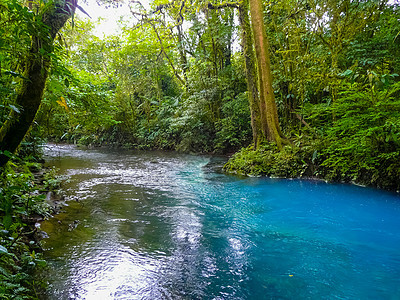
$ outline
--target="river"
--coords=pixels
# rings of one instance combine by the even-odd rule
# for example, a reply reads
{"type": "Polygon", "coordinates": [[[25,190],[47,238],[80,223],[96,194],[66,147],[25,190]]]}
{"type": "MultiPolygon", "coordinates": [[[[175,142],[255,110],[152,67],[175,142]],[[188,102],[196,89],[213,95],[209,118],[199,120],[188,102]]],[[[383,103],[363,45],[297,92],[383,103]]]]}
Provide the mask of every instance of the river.
{"type": "Polygon", "coordinates": [[[45,152],[49,165],[57,167],[70,179],[62,185],[70,200],[62,212],[41,225],[49,237],[43,241],[45,259],[50,263],[45,277],[49,284],[47,299],[321,299],[400,299],[400,196],[394,193],[344,184],[331,184],[315,181],[241,177],[226,175],[220,171],[225,159],[211,156],[196,156],[165,152],[145,152],[113,150],[82,150],[69,146],[50,145],[45,152]]]}

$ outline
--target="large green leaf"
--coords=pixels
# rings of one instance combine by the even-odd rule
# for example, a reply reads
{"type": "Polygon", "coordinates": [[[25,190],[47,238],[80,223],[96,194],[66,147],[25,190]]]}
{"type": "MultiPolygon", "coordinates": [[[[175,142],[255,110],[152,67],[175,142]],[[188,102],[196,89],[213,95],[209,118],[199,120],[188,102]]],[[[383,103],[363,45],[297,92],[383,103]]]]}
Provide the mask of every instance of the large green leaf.
{"type": "Polygon", "coordinates": [[[0,254],[8,254],[8,251],[4,246],[0,245],[0,254]]]}

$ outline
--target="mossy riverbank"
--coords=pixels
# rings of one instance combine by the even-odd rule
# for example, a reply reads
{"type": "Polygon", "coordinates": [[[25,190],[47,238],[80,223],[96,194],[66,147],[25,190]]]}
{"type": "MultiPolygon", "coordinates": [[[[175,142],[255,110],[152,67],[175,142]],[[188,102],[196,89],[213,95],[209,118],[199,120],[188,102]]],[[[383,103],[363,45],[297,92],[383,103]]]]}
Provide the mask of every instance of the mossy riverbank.
{"type": "MultiPolygon", "coordinates": [[[[327,140],[316,140],[312,141],[303,139],[297,139],[292,146],[286,146],[280,152],[275,145],[270,143],[266,143],[255,149],[251,146],[244,148],[232,156],[224,167],[225,172],[254,176],[263,176],[285,178],[312,178],[325,180],[331,182],[343,182],[375,187],[393,191],[400,191],[400,163],[398,157],[398,152],[393,152],[384,154],[378,153],[378,149],[371,151],[344,151],[339,148],[334,149],[332,144],[327,140]],[[342,156],[335,156],[338,152],[342,156]]],[[[361,147],[358,150],[368,150],[361,147]]]]}

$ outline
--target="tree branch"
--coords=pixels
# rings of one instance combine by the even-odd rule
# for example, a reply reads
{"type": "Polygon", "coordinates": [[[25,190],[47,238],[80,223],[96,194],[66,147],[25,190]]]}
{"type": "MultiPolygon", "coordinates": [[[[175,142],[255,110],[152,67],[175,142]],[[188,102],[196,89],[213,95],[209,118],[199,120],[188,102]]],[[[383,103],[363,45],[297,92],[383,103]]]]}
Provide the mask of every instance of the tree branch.
{"type": "Polygon", "coordinates": [[[213,4],[209,2],[208,1],[207,6],[210,9],[220,9],[230,7],[230,8],[234,8],[238,9],[239,8],[239,4],[236,2],[227,2],[219,4],[213,4]]]}

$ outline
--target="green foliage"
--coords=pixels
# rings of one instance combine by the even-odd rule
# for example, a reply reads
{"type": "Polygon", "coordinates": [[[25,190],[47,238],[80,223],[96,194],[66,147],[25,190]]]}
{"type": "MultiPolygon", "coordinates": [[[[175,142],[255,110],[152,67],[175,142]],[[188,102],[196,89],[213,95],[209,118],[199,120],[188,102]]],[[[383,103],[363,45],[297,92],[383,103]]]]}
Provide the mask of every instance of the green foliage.
{"type": "Polygon", "coordinates": [[[226,172],[255,176],[259,176],[263,175],[272,177],[295,178],[304,176],[310,173],[310,162],[308,162],[310,152],[307,147],[302,148],[298,146],[285,146],[283,149],[279,151],[275,144],[267,143],[260,145],[256,150],[251,146],[245,148],[233,155],[224,168],[226,172]]]}
{"type": "Polygon", "coordinates": [[[45,139],[41,136],[40,127],[35,124],[31,127],[30,131],[21,143],[19,147],[17,152],[19,157],[21,157],[26,162],[38,163],[41,159],[43,154],[42,146],[45,142],[45,139]]]}
{"type": "Polygon", "coordinates": [[[317,134],[312,136],[301,136],[294,139],[295,143],[279,152],[275,147],[269,144],[260,146],[256,151],[250,147],[239,152],[232,157],[225,167],[226,171],[254,175],[262,175],[284,177],[316,177],[333,181],[356,182],[360,184],[369,185],[395,190],[400,189],[400,184],[398,180],[400,173],[400,103],[399,98],[400,86],[399,82],[388,85],[384,85],[386,74],[379,76],[367,76],[367,84],[357,83],[345,84],[338,100],[330,106],[315,106],[308,112],[310,116],[308,120],[316,124],[317,134]]]}
{"type": "MultiPolygon", "coordinates": [[[[24,67],[24,59],[28,56],[31,46],[31,37],[40,36],[45,42],[48,38],[48,30],[41,20],[41,15],[30,10],[24,5],[24,1],[18,0],[0,0],[0,100],[0,125],[1,127],[11,109],[20,114],[20,108],[14,103],[21,81],[24,77],[23,71],[24,67]]],[[[46,45],[42,45],[41,52],[45,54],[51,51],[46,45]]],[[[36,4],[42,7],[47,5],[42,2],[36,4]]]]}
{"type": "Polygon", "coordinates": [[[335,116],[334,126],[326,130],[326,139],[327,147],[320,153],[324,159],[321,164],[324,169],[324,177],[334,180],[354,181],[365,184],[371,184],[381,187],[393,189],[400,189],[398,180],[400,173],[400,164],[398,158],[400,154],[400,105],[399,96],[400,84],[396,83],[389,87],[380,89],[375,85],[362,89],[357,84],[347,85],[347,90],[342,93],[339,101],[329,108],[335,116]]]}
{"type": "MultiPolygon", "coordinates": [[[[76,45],[67,52],[63,50],[57,55],[63,59],[57,61],[52,71],[38,119],[43,134],[51,139],[71,142],[88,146],[113,145],[146,149],[174,149],[182,151],[208,152],[217,151],[221,152],[237,149],[248,142],[250,130],[248,111],[244,95],[245,85],[241,65],[234,60],[228,62],[222,48],[227,46],[226,36],[218,31],[226,33],[229,27],[214,28],[214,43],[222,47],[215,58],[219,64],[202,60],[203,50],[196,51],[197,58],[190,59],[186,57],[186,65],[179,65],[184,59],[179,51],[170,50],[174,42],[169,35],[170,30],[160,23],[155,27],[148,23],[143,24],[135,30],[127,29],[122,37],[109,37],[101,40],[90,33],[92,27],[90,23],[76,20],[78,33],[68,28],[64,31],[67,41],[76,45]],[[183,87],[178,79],[176,69],[181,66],[180,77],[185,78],[187,86],[183,87]],[[232,114],[231,108],[239,110],[232,114]]],[[[214,13],[211,22],[216,22],[219,17],[214,13]]],[[[188,47],[187,41],[182,41],[182,46],[188,47]]]]}
{"type": "Polygon", "coordinates": [[[211,145],[213,140],[215,137],[215,130],[209,108],[207,99],[203,97],[201,93],[195,93],[186,102],[186,106],[182,111],[179,118],[175,119],[172,127],[180,132],[180,142],[176,149],[179,151],[188,152],[190,151],[199,152],[203,151],[208,152],[212,151],[211,145]]]}
{"type": "Polygon", "coordinates": [[[225,152],[239,149],[245,145],[251,144],[251,133],[250,114],[247,95],[246,93],[241,93],[236,98],[225,101],[225,103],[222,107],[222,113],[224,117],[216,124],[217,129],[215,150],[221,152],[225,152]]]}
{"type": "Polygon", "coordinates": [[[52,168],[47,168],[45,172],[43,178],[43,183],[42,181],[44,191],[48,191],[57,192],[61,187],[61,183],[63,179],[61,176],[57,175],[58,171],[60,170],[54,167],[52,168]]]}
{"type": "Polygon", "coordinates": [[[33,181],[34,178],[27,168],[23,168],[23,171],[16,171],[16,166],[9,165],[6,170],[2,173],[0,180],[1,184],[0,193],[0,299],[39,299],[34,291],[39,287],[37,282],[35,282],[33,274],[38,268],[42,268],[47,264],[36,251],[40,251],[40,245],[34,241],[34,235],[37,229],[33,229],[31,215],[49,216],[50,209],[48,204],[45,201],[45,195],[40,194],[33,181]]]}

